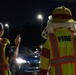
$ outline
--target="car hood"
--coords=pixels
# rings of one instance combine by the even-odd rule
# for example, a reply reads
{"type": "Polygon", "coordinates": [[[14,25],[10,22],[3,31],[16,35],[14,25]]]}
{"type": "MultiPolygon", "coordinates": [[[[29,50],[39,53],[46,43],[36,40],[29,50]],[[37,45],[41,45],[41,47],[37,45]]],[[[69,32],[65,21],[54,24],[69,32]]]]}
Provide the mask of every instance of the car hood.
{"type": "Polygon", "coordinates": [[[31,55],[19,54],[19,57],[28,61],[31,60],[38,60],[39,61],[40,60],[40,56],[36,54],[35,55],[31,55]]]}

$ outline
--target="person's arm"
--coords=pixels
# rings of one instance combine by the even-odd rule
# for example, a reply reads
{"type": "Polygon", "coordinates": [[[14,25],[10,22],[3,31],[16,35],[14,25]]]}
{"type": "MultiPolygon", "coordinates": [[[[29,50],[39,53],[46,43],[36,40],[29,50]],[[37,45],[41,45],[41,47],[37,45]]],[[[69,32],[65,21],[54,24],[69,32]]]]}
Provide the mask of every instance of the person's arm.
{"type": "Polygon", "coordinates": [[[19,47],[21,40],[21,39],[20,35],[16,35],[18,36],[15,38],[15,44],[14,51],[14,55],[10,58],[15,59],[18,57],[19,47]]]}
{"type": "Polygon", "coordinates": [[[47,75],[48,70],[49,66],[50,56],[50,51],[49,44],[49,40],[47,39],[43,46],[41,55],[40,56],[40,75],[47,75]]]}

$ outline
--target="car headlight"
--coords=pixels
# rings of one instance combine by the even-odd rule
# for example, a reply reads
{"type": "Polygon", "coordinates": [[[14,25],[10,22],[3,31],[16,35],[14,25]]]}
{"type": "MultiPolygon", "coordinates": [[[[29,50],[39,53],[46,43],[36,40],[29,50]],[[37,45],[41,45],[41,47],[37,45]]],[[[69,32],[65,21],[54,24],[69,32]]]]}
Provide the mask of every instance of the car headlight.
{"type": "Polygon", "coordinates": [[[40,65],[41,61],[39,61],[39,63],[40,65]]]}
{"type": "Polygon", "coordinates": [[[17,58],[16,61],[18,64],[24,63],[28,62],[27,61],[21,58],[17,58]]]}

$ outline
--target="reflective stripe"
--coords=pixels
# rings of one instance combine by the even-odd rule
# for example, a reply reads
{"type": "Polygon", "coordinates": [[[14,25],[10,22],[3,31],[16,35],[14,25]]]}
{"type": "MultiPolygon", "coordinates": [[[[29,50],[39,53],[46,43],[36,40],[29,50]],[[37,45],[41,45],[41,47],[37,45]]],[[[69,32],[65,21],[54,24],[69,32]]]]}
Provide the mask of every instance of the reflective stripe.
{"type": "Polygon", "coordinates": [[[53,56],[54,58],[58,58],[58,53],[59,55],[57,48],[57,46],[55,36],[54,34],[50,34],[51,40],[50,38],[50,42],[52,46],[53,52],[53,56]]]}
{"type": "Polygon", "coordinates": [[[56,60],[51,60],[50,64],[51,62],[51,65],[56,65],[60,63],[73,62],[75,62],[76,60],[76,58],[72,57],[68,58],[70,57],[66,58],[68,57],[63,57],[65,58],[60,58],[56,60]]]}
{"type": "Polygon", "coordinates": [[[10,71],[6,70],[0,70],[0,75],[11,75],[11,73],[7,73],[10,71]]]}
{"type": "Polygon", "coordinates": [[[5,56],[5,47],[7,43],[7,39],[2,39],[2,41],[0,41],[0,70],[9,70],[9,65],[7,64],[8,60],[5,56]]]}
{"type": "Polygon", "coordinates": [[[56,66],[55,67],[56,71],[56,75],[62,75],[61,70],[61,68],[59,64],[56,66]]]}
{"type": "Polygon", "coordinates": [[[4,55],[5,51],[4,49],[6,42],[7,44],[7,40],[6,39],[2,39],[0,42],[0,64],[4,64],[5,63],[4,61],[5,53],[4,55]]]}
{"type": "MultiPolygon", "coordinates": [[[[51,39],[50,37],[50,43],[52,47],[53,54],[53,58],[56,58],[54,59],[59,58],[59,51],[58,53],[59,50],[57,40],[55,34],[50,34],[51,39]]],[[[56,75],[62,75],[61,65],[59,64],[57,65],[55,65],[56,75]]]]}
{"type": "MultiPolygon", "coordinates": [[[[59,54],[58,49],[56,42],[57,42],[55,36],[55,34],[51,34],[50,36],[51,36],[50,42],[52,49],[53,56],[54,60],[53,58],[50,63],[52,67],[53,65],[55,67],[56,75],[63,75],[62,71],[61,66],[63,63],[67,63],[70,62],[75,64],[75,72],[76,70],[76,57],[75,59],[76,55],[76,34],[75,37],[73,33],[72,35],[73,43],[74,48],[73,46],[74,50],[74,55],[72,56],[66,56],[63,58],[59,57],[59,56],[58,52],[59,54]]],[[[76,75],[76,71],[75,74],[76,75]]]]}
{"type": "Polygon", "coordinates": [[[9,68],[9,65],[0,65],[0,68],[9,68]]]}

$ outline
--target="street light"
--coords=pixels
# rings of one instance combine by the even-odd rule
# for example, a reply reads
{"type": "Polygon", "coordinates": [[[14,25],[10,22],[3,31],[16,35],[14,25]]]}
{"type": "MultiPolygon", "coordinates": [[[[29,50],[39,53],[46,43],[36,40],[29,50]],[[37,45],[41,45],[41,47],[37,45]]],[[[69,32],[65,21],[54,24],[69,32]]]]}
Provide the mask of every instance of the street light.
{"type": "MultiPolygon", "coordinates": [[[[43,26],[43,16],[40,14],[36,17],[41,20],[41,32],[42,34],[43,26]]],[[[41,44],[43,44],[43,39],[41,35],[41,44]]]]}
{"type": "Polygon", "coordinates": [[[9,26],[6,22],[5,26],[7,34],[8,39],[9,37],[9,26]]]}

